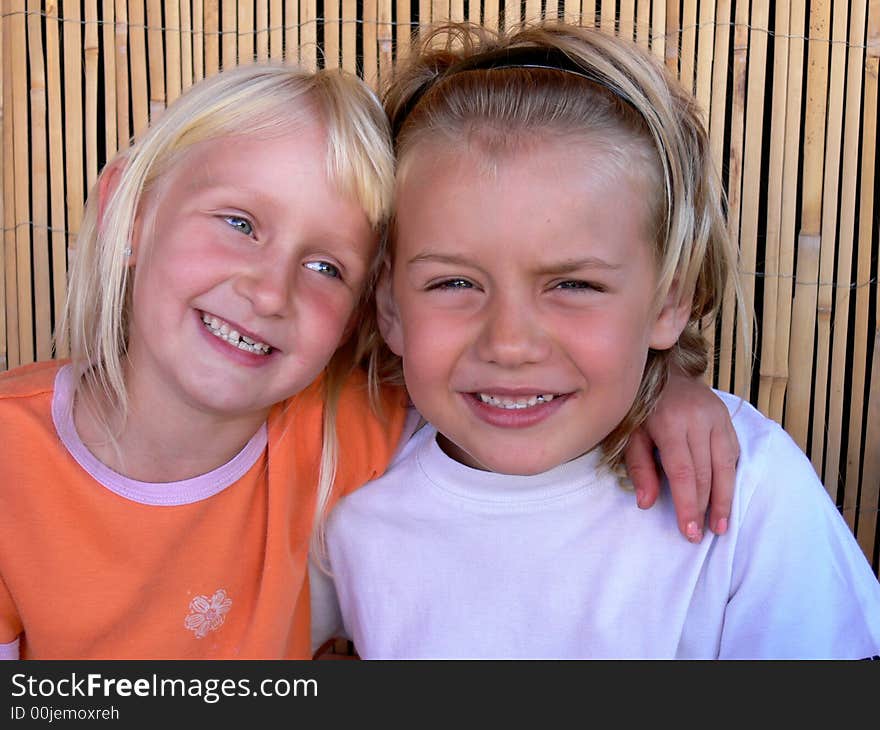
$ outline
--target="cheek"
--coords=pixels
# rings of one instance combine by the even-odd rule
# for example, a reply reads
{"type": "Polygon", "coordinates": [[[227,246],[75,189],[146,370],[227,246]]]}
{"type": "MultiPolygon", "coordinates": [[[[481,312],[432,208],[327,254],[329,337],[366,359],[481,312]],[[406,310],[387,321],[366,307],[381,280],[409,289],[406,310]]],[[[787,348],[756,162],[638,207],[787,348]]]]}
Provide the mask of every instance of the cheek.
{"type": "Polygon", "coordinates": [[[309,338],[318,348],[332,353],[340,344],[355,309],[355,303],[349,291],[328,293],[325,288],[323,291],[315,290],[302,292],[303,298],[299,305],[303,331],[309,331],[309,338]]]}
{"type": "Polygon", "coordinates": [[[636,318],[630,316],[622,312],[615,316],[611,313],[605,312],[595,318],[588,324],[581,322],[576,326],[569,327],[565,336],[569,353],[586,369],[592,371],[594,377],[600,377],[602,372],[609,380],[624,381],[640,380],[648,352],[647,338],[648,334],[643,321],[635,322],[636,318]]]}

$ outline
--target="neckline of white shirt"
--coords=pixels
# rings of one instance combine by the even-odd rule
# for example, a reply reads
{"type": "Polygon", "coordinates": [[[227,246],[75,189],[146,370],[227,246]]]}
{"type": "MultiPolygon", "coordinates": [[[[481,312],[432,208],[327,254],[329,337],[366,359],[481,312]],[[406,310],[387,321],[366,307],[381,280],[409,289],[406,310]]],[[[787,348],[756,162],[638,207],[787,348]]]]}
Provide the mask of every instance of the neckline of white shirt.
{"type": "Polygon", "coordinates": [[[487,504],[510,504],[525,505],[559,499],[577,493],[615,483],[615,476],[607,469],[598,465],[601,457],[600,449],[596,448],[577,458],[535,475],[512,475],[479,470],[460,463],[448,456],[437,443],[437,430],[428,423],[413,438],[419,440],[414,455],[423,474],[436,487],[451,496],[468,501],[487,504]]]}

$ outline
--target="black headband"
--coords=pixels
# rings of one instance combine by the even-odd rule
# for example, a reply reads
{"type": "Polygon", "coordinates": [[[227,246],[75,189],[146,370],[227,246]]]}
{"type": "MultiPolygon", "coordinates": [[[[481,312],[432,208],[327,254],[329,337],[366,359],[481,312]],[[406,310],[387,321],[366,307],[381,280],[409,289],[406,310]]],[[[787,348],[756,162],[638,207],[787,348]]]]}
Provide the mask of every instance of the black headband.
{"type": "Polygon", "coordinates": [[[400,108],[392,121],[392,133],[395,143],[404,123],[427,91],[437,83],[451,76],[464,72],[478,70],[494,70],[520,68],[528,68],[554,70],[574,74],[607,89],[633,109],[636,108],[632,101],[615,85],[611,83],[608,77],[592,69],[583,66],[560,49],[523,46],[499,49],[471,57],[451,66],[444,72],[426,82],[413,93],[405,105],[400,108]]]}

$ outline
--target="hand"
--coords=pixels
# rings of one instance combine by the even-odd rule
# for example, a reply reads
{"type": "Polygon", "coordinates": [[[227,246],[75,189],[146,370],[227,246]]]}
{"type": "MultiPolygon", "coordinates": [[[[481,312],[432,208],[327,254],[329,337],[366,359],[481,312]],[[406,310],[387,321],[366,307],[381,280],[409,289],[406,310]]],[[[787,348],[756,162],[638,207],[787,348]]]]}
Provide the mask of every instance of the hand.
{"type": "Polygon", "coordinates": [[[660,464],[668,479],[680,530],[689,541],[696,543],[702,540],[707,506],[709,511],[709,527],[717,536],[726,533],[733,493],[739,445],[728,411],[722,402],[703,381],[673,371],[654,410],[643,426],[632,435],[623,458],[635,487],[638,505],[644,509],[651,507],[659,495],[660,479],[654,457],[654,446],[659,452],[660,464]]]}

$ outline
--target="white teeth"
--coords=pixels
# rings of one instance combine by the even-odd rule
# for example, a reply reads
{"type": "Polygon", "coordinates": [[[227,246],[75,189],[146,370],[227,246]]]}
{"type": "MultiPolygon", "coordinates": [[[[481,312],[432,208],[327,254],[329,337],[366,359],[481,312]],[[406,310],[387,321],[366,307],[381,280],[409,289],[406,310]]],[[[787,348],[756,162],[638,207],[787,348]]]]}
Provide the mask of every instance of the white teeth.
{"type": "Polygon", "coordinates": [[[548,403],[556,397],[552,394],[540,394],[522,398],[515,399],[507,396],[500,397],[491,395],[484,393],[479,393],[480,400],[484,403],[494,407],[511,410],[528,408],[540,404],[548,403]]]}
{"type": "Polygon", "coordinates": [[[261,342],[257,342],[241,334],[232,328],[226,323],[214,316],[203,313],[202,320],[208,330],[217,337],[240,349],[254,354],[267,355],[272,348],[268,345],[261,342]]]}

